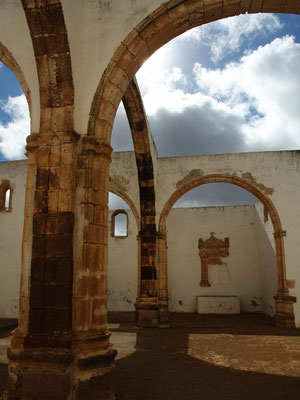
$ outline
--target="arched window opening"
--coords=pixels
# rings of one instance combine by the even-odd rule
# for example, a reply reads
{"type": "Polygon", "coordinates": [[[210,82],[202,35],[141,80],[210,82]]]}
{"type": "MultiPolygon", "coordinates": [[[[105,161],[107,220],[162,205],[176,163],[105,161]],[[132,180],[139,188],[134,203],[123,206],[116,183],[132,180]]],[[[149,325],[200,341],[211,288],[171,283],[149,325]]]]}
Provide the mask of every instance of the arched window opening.
{"type": "Polygon", "coordinates": [[[11,211],[12,207],[12,191],[10,183],[8,180],[2,180],[1,184],[0,185],[0,211],[11,211]]]}
{"type": "Polygon", "coordinates": [[[112,230],[111,232],[113,237],[122,238],[127,237],[128,235],[128,217],[127,213],[123,210],[118,210],[112,214],[112,220],[111,224],[112,230]]]}
{"type": "Polygon", "coordinates": [[[11,193],[11,189],[7,189],[6,191],[5,198],[5,211],[9,211],[10,209],[10,201],[11,193]]]}

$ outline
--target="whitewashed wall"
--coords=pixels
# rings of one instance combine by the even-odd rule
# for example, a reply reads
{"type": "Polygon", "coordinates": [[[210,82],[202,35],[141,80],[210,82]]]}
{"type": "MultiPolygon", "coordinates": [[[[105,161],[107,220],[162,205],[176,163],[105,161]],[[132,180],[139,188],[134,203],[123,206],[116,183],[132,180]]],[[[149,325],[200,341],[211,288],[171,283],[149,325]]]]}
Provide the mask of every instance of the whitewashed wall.
{"type": "Polygon", "coordinates": [[[213,207],[182,209],[172,209],[167,220],[168,254],[168,269],[170,310],[178,312],[196,312],[196,296],[203,295],[236,295],[240,297],[241,310],[245,312],[257,312],[262,311],[261,286],[259,255],[256,237],[255,215],[256,211],[254,206],[237,206],[233,207],[213,207]],[[225,237],[229,237],[229,256],[221,259],[228,266],[229,278],[226,274],[226,265],[220,266],[209,265],[208,270],[211,287],[200,287],[201,271],[201,264],[198,247],[199,237],[205,240],[210,237],[210,232],[215,232],[215,237],[224,240],[225,237]],[[222,273],[219,282],[217,277],[218,273],[222,273]]]}
{"type": "MultiPolygon", "coordinates": [[[[168,259],[170,302],[172,311],[195,311],[195,296],[201,294],[235,294],[241,297],[242,311],[263,311],[273,316],[275,308],[273,297],[276,293],[277,281],[272,223],[263,221],[263,210],[258,202],[257,206],[190,209],[172,209],[167,220],[168,234],[168,259]],[[230,256],[222,260],[228,264],[232,285],[215,285],[210,288],[199,287],[200,277],[200,258],[198,254],[198,237],[207,238],[212,230],[218,238],[230,237],[230,256]],[[180,273],[185,270],[185,279],[180,273]]],[[[18,317],[19,286],[21,265],[21,247],[23,224],[23,216],[27,160],[11,162],[0,163],[0,179],[9,179],[14,187],[12,213],[0,212],[0,317],[18,317]]],[[[129,223],[128,237],[123,239],[109,237],[109,291],[108,306],[110,310],[133,311],[137,292],[137,238],[138,230],[132,213],[128,209],[129,223]]],[[[299,206],[299,189],[295,182],[299,168],[296,152],[285,152],[281,155],[276,152],[273,156],[281,161],[281,170],[276,172],[280,181],[274,192],[283,222],[283,228],[287,230],[285,245],[287,265],[287,279],[295,281],[295,287],[289,290],[292,295],[299,296],[298,288],[300,279],[297,267],[299,258],[299,246],[294,245],[299,233],[297,214],[299,206]]],[[[124,190],[139,210],[136,168],[133,154],[126,152],[115,157],[112,165],[111,176],[115,185],[124,190]]],[[[298,301],[294,306],[296,326],[300,326],[300,307],[298,301]]],[[[165,183],[168,177],[173,176],[172,166],[165,162],[165,183]]],[[[250,160],[257,155],[248,154],[250,160]]],[[[171,164],[177,163],[176,159],[172,159],[171,164]]],[[[164,191],[169,188],[167,182],[164,191]]],[[[224,155],[224,162],[229,162],[224,155]]]]}
{"type": "Polygon", "coordinates": [[[137,295],[137,257],[138,253],[137,240],[137,236],[138,232],[135,218],[130,210],[125,210],[128,216],[128,236],[123,238],[113,237],[110,235],[111,229],[111,218],[113,211],[109,211],[109,228],[108,251],[108,311],[134,311],[134,305],[137,295]]]}
{"type": "Polygon", "coordinates": [[[8,212],[4,211],[0,212],[0,318],[18,318],[19,293],[21,266],[21,246],[23,229],[24,209],[25,188],[27,165],[27,161],[4,162],[0,162],[0,181],[7,178],[10,182],[13,190],[12,197],[12,211],[8,212]]]}

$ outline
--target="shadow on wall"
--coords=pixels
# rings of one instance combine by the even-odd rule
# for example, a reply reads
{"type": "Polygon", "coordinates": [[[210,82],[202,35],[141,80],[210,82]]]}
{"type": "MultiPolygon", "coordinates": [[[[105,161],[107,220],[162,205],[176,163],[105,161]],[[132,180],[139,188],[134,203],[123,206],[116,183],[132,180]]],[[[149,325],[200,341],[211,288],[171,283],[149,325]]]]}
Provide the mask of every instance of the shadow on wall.
{"type": "Polygon", "coordinates": [[[256,229],[260,268],[259,268],[261,284],[261,292],[263,312],[268,315],[274,316],[276,311],[276,305],[274,297],[277,291],[277,269],[275,247],[272,225],[269,220],[264,222],[263,219],[262,205],[260,203],[255,206],[257,211],[255,225],[256,223],[256,229]]]}

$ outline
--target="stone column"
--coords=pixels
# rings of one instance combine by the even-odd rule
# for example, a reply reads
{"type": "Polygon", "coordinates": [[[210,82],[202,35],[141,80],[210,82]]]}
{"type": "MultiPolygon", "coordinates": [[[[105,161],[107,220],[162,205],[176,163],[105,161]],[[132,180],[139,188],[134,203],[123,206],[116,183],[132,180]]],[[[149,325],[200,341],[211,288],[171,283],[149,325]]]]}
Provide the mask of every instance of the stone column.
{"type": "Polygon", "coordinates": [[[107,327],[107,263],[108,209],[108,178],[111,147],[92,138],[86,137],[82,139],[75,133],[35,135],[28,140],[29,162],[26,196],[22,276],[20,302],[20,314],[19,327],[14,333],[11,347],[9,351],[9,370],[8,383],[3,399],[8,400],[28,399],[59,400],[100,399],[107,400],[114,399],[112,376],[113,376],[115,351],[109,341],[109,333],[107,327]]]}
{"type": "Polygon", "coordinates": [[[13,335],[11,346],[8,352],[9,362],[8,384],[2,399],[28,399],[39,398],[56,400],[69,398],[72,387],[72,380],[70,367],[72,363],[72,295],[73,273],[73,239],[77,152],[78,134],[71,132],[50,134],[33,134],[28,139],[29,162],[26,189],[25,216],[24,223],[19,325],[13,335]]]}
{"type": "Polygon", "coordinates": [[[278,291],[275,297],[276,303],[276,314],[275,316],[276,326],[280,327],[289,328],[295,328],[294,318],[293,305],[296,301],[296,297],[289,295],[289,291],[287,286],[286,275],[285,257],[284,248],[284,243],[283,239],[286,235],[286,231],[282,230],[277,230],[279,231],[274,232],[274,238],[275,242],[277,263],[278,277],[278,291]]]}
{"type": "Polygon", "coordinates": [[[138,297],[135,304],[136,312],[136,319],[139,325],[147,327],[148,326],[158,326],[158,308],[159,310],[157,295],[157,275],[155,263],[156,257],[156,233],[145,232],[141,231],[139,234],[140,252],[141,255],[140,260],[139,270],[140,281],[138,286],[140,288],[138,297]]]}
{"type": "Polygon", "coordinates": [[[158,293],[159,315],[159,327],[169,327],[169,318],[168,295],[168,287],[167,264],[167,240],[165,234],[157,234],[157,256],[158,278],[158,293]]]}
{"type": "Polygon", "coordinates": [[[112,148],[107,144],[92,137],[85,136],[82,141],[78,165],[78,187],[76,201],[76,214],[74,239],[75,247],[75,267],[73,291],[73,354],[74,358],[73,379],[73,384],[76,388],[76,399],[114,399],[113,388],[113,382],[114,360],[116,353],[109,340],[110,336],[107,326],[107,310],[108,222],[109,167],[111,160],[112,148]]]}

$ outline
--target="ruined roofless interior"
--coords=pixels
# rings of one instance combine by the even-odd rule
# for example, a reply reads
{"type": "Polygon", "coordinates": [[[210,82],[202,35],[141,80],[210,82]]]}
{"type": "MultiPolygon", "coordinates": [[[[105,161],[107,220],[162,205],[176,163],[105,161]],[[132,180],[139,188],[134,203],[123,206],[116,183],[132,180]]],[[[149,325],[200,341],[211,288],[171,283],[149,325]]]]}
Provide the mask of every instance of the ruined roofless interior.
{"type": "Polygon", "coordinates": [[[27,139],[26,160],[0,163],[0,241],[11,244],[5,249],[0,245],[1,273],[6,270],[0,293],[0,318],[18,318],[18,326],[13,332],[8,354],[9,364],[7,385],[2,400],[41,399],[114,399],[113,373],[116,351],[111,341],[107,321],[107,311],[134,311],[137,325],[168,328],[170,312],[206,312],[208,307],[217,307],[214,298],[224,297],[237,312],[260,312],[272,317],[277,328],[300,328],[300,310],[298,289],[300,284],[299,255],[299,219],[300,215],[299,150],[172,157],[159,157],[149,127],[140,91],[135,76],[142,65],[154,52],[176,37],[192,28],[228,17],[248,13],[300,13],[300,1],[293,0],[174,0],[163,3],[159,0],[88,0],[1,0],[0,5],[0,61],[13,71],[21,85],[29,106],[31,131],[27,139]],[[173,209],[175,202],[192,189],[212,183],[228,183],[244,189],[256,197],[257,203],[250,206],[173,209]],[[134,151],[112,153],[111,135],[116,113],[120,102],[124,104],[131,131],[134,151]],[[121,196],[130,209],[108,210],[108,192],[121,196]],[[123,221],[125,232],[119,235],[115,227],[118,220],[123,221]],[[190,265],[190,270],[182,272],[183,263],[190,265]],[[179,282],[184,286],[181,293],[176,292],[179,282]],[[203,228],[199,235],[199,220],[203,228]]]}

